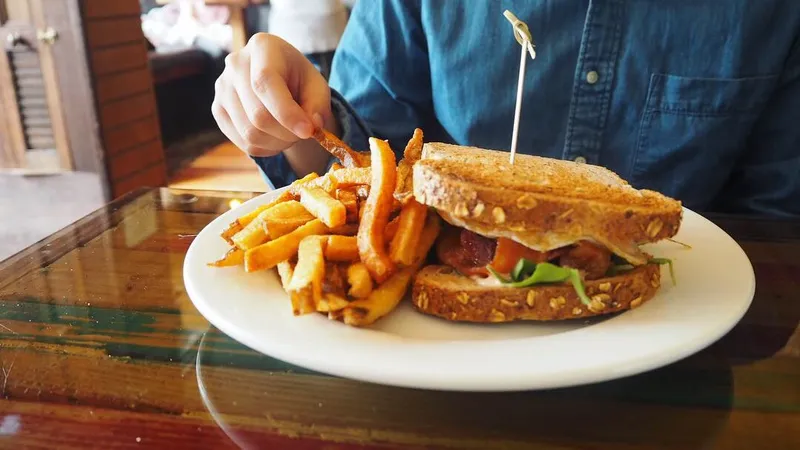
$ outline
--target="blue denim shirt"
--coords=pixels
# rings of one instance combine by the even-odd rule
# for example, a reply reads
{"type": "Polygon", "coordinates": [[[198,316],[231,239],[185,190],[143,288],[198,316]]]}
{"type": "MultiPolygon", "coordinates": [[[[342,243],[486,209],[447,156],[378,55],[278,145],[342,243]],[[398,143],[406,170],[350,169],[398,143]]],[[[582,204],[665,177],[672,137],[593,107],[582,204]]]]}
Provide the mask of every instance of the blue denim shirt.
{"type": "MultiPolygon", "coordinates": [[[[387,138],[399,155],[415,127],[423,128],[426,140],[509,150],[521,51],[502,12],[507,8],[528,24],[536,44],[537,58],[527,63],[518,152],[579,160],[608,167],[637,187],[653,189],[682,200],[687,207],[701,211],[713,210],[776,215],[800,215],[800,1],[796,0],[463,0],[368,0],[357,2],[335,57],[330,80],[334,110],[343,128],[343,139],[356,149],[367,150],[367,136],[387,138]]],[[[296,179],[284,157],[259,161],[276,187],[296,179]]]]}

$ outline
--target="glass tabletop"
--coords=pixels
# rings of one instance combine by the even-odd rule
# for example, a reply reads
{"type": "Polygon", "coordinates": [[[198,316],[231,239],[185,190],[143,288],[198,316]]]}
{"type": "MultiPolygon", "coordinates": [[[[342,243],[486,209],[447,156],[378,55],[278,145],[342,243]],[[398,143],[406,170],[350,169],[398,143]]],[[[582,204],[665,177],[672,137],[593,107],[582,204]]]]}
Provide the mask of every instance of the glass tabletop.
{"type": "MultiPolygon", "coordinates": [[[[756,297],[745,317],[728,335],[702,352],[659,370],[611,382],[551,391],[504,393],[453,393],[396,388],[342,379],[304,370],[250,350],[216,330],[195,310],[183,287],[182,270],[184,256],[195,235],[216,216],[258,193],[205,192],[158,189],[133,192],[0,264],[0,382],[4,399],[0,404],[0,447],[87,448],[126,447],[332,449],[371,448],[501,449],[558,448],[632,449],[645,448],[800,448],[800,260],[800,222],[717,216],[708,216],[739,242],[753,263],[757,279],[756,297]]],[[[32,218],[19,217],[20,226],[32,218]]]]}

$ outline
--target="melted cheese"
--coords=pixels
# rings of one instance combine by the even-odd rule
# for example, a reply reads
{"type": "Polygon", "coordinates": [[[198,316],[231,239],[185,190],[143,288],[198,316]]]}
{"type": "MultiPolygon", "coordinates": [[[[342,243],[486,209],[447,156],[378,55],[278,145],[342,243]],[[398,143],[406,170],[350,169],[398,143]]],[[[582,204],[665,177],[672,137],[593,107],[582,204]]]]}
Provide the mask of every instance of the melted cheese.
{"type": "Polygon", "coordinates": [[[444,220],[456,226],[464,228],[486,237],[495,238],[502,237],[513,240],[532,249],[542,252],[548,251],[574,244],[580,241],[591,241],[604,247],[633,264],[638,265],[645,264],[649,258],[642,252],[634,242],[613,242],[597,237],[549,232],[516,231],[500,228],[470,220],[456,217],[443,211],[438,211],[444,220]]]}

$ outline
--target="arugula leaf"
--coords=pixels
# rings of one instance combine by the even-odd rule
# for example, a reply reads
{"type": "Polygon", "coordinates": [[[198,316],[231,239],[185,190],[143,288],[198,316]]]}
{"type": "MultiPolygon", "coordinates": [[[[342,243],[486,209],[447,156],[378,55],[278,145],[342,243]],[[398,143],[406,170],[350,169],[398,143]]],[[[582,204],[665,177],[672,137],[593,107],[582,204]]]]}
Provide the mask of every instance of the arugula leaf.
{"type": "Polygon", "coordinates": [[[505,284],[510,284],[514,282],[514,280],[510,279],[508,279],[504,277],[493,269],[490,265],[487,265],[486,268],[490,273],[502,283],[505,284]]]}
{"type": "Polygon", "coordinates": [[[504,284],[510,287],[529,287],[537,284],[563,282],[568,281],[572,284],[582,303],[588,306],[591,301],[585,292],[583,283],[578,270],[571,268],[565,268],[546,262],[537,264],[522,259],[517,264],[512,272],[512,279],[508,279],[499,274],[487,265],[489,272],[504,284]],[[525,278],[521,278],[528,273],[531,274],[525,278]]]}
{"type": "Polygon", "coordinates": [[[532,275],[536,269],[537,265],[534,263],[525,259],[526,258],[521,258],[517,263],[511,273],[511,277],[513,281],[517,282],[521,280],[532,275]]]}
{"type": "Polygon", "coordinates": [[[569,278],[572,284],[582,303],[587,306],[591,305],[591,301],[585,292],[583,282],[581,278],[578,270],[574,269],[567,269],[571,272],[569,278]]]}
{"type": "Polygon", "coordinates": [[[665,258],[653,258],[648,262],[662,265],[666,264],[669,266],[669,270],[673,285],[677,285],[674,271],[673,262],[671,259],[665,258]]]}

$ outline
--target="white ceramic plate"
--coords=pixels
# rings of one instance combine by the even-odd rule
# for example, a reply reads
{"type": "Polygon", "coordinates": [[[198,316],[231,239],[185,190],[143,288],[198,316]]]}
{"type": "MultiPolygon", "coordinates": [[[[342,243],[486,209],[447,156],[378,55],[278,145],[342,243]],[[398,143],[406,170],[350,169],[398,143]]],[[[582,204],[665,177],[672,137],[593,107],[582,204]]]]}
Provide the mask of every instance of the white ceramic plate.
{"type": "Polygon", "coordinates": [[[470,391],[500,391],[555,388],[602,381],[636,374],[672,363],[704,348],[726,334],[742,317],[752,301],[756,281],[750,261],[736,242],[715,224],[687,209],[677,239],[692,246],[689,250],[668,241],[647,247],[652,254],[674,259],[677,285],[673,286],[665,266],[659,294],[641,307],[604,320],[569,323],[521,323],[484,325],[451,323],[415,312],[409,302],[404,302],[393,312],[368,329],[351,328],[320,314],[293,317],[289,301],[274,270],[248,274],[241,268],[209,268],[206,264],[220,257],[229,247],[218,235],[235,218],[273,199],[280,191],[271,192],[251,200],[217,218],[199,233],[185,257],[184,280],[188,294],[199,311],[217,328],[252,349],[307,369],[359,380],[406,387],[470,391]]]}

